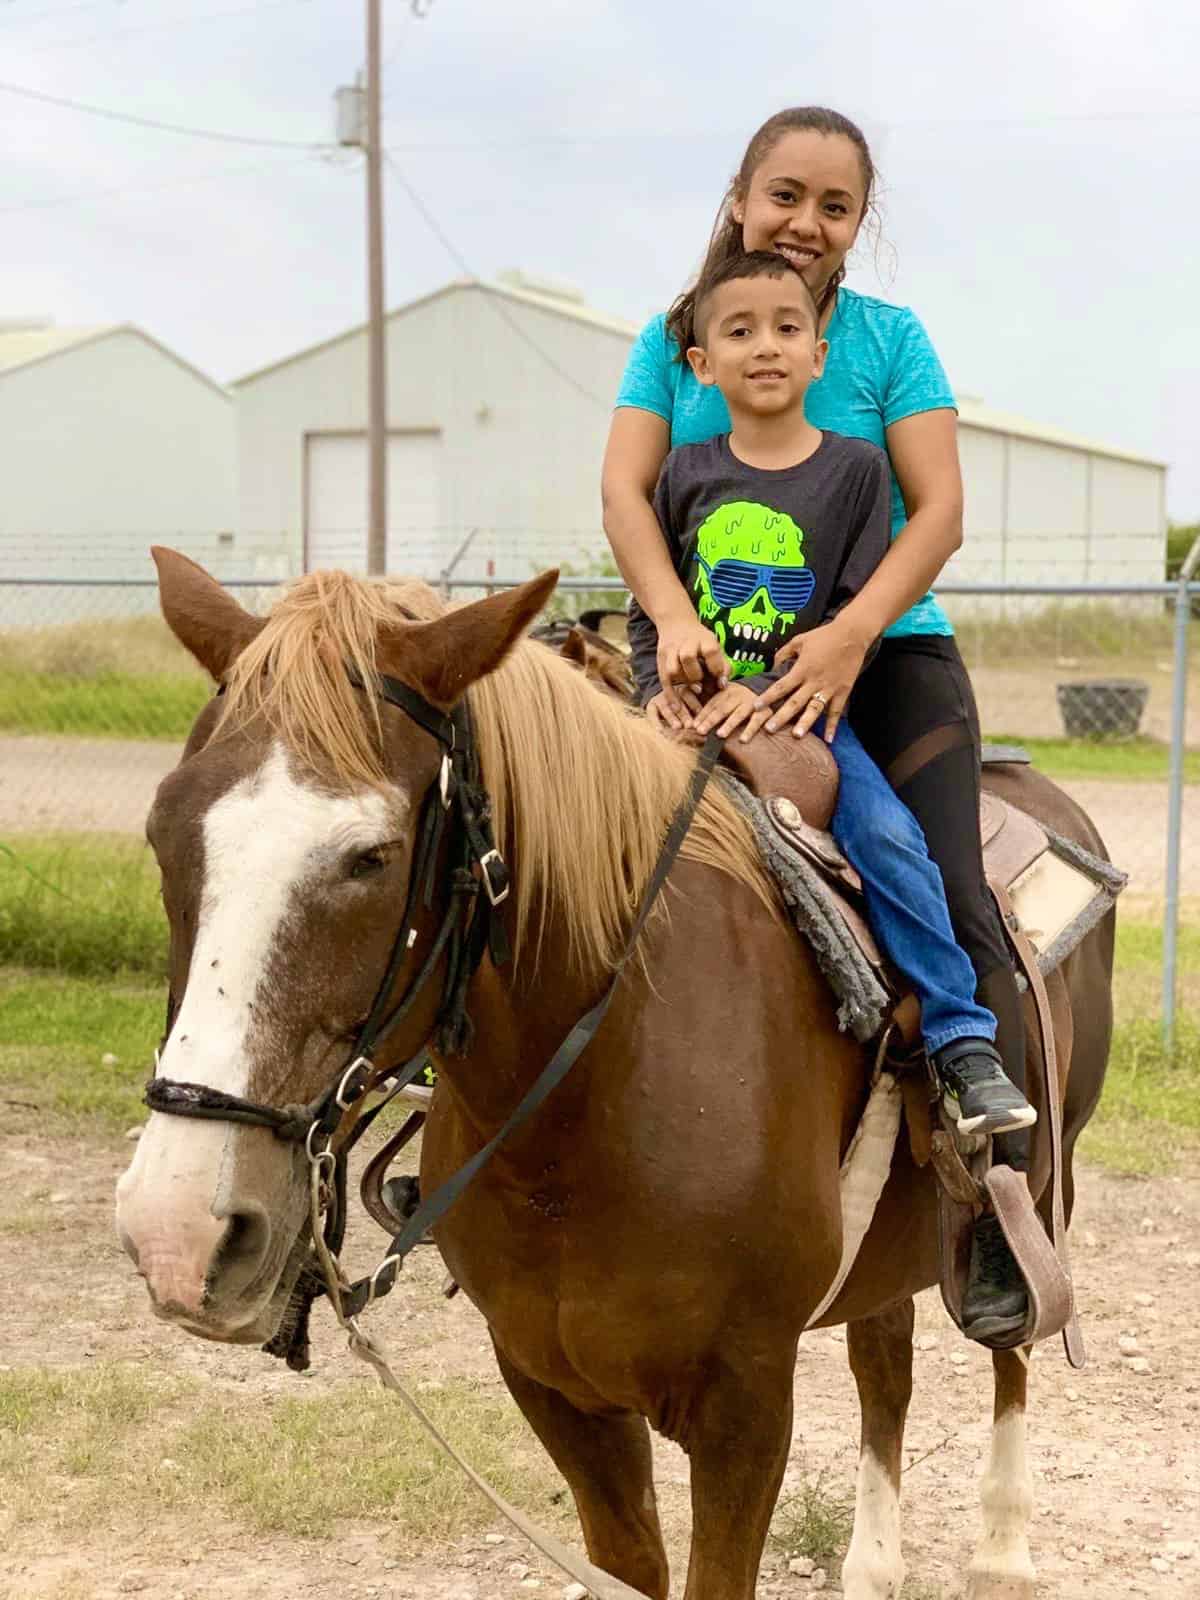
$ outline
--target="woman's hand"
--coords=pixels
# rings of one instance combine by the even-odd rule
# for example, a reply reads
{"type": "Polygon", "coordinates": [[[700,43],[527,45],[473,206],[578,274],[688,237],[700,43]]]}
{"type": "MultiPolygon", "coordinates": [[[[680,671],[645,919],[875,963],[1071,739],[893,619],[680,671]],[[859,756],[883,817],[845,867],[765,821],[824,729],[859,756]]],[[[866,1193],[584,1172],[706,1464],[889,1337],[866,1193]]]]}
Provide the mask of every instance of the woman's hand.
{"type": "Polygon", "coordinates": [[[741,728],[740,743],[748,742],[766,722],[771,713],[771,708],[763,704],[763,698],[742,683],[732,683],[712,697],[694,723],[694,731],[697,736],[705,737],[715,729],[724,740],[741,728]]]}
{"type": "Polygon", "coordinates": [[[864,639],[852,628],[837,618],[809,632],[796,636],[776,653],[776,664],[795,658],[786,674],[762,693],[761,700],[776,711],[766,725],[771,732],[792,722],[795,736],[803,736],[823,714],[825,719],[824,739],[831,744],[849,696],[860,672],[870,641],[864,639]]]}
{"type": "Polygon", "coordinates": [[[682,692],[690,688],[693,702],[706,674],[722,689],[729,682],[729,664],[715,635],[703,625],[689,606],[687,613],[658,622],[657,664],[665,710],[672,716],[690,722],[682,692]]]}

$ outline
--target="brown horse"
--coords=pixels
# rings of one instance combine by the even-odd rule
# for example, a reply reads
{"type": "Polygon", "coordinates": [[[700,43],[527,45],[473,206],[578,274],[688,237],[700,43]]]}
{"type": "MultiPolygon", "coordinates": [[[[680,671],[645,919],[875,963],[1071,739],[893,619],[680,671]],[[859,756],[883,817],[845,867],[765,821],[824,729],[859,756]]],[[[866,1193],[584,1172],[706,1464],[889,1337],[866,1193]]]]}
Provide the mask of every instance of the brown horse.
{"type": "MultiPolygon", "coordinates": [[[[445,1263],[486,1318],[506,1384],[571,1486],[592,1560],[656,1600],[668,1595],[668,1572],[655,1503],[647,1422],[689,1452],[694,1516],[686,1600],[750,1600],[791,1440],[796,1342],[840,1264],[839,1165],[867,1095],[864,1051],[836,1028],[833,1003],[810,950],[785,927],[740,815],[714,784],[704,797],[664,898],[594,1043],[541,1111],[502,1149],[435,1231],[445,1263]]],[[[310,1098],[336,1076],[383,973],[405,897],[418,805],[437,775],[440,751],[428,732],[368,691],[385,672],[443,708],[467,695],[514,889],[504,909],[513,962],[481,965],[469,994],[476,1040],[464,1056],[444,1058],[421,1152],[424,1189],[446,1180],[500,1125],[573,1023],[601,992],[694,761],[521,632],[551,592],[553,575],[444,615],[430,592],[324,574],[302,579],[261,623],[184,557],[158,552],[163,611],[178,637],[228,690],[200,715],[178,768],[161,784],[147,827],[162,869],[176,1011],[160,1072],[277,1106],[310,1098]]],[[[206,1338],[257,1344],[274,1333],[303,1256],[307,1185],[303,1159],[264,1128],[152,1115],[118,1191],[118,1228],[161,1316],[206,1338]]],[[[844,1323],[863,1414],[857,1508],[842,1580],[847,1600],[896,1600],[902,1583],[899,1505],[902,1435],[911,1386],[913,1294],[936,1279],[934,1183],[900,1147],[858,1263],[822,1325],[844,1323]]],[[[973,1600],[1025,1600],[1034,1590],[1026,1533],[1032,1498],[1024,1447],[1025,1363],[1015,1351],[995,1355],[996,1425],[983,1491],[984,1533],[968,1579],[973,1600]]],[[[1112,928],[1105,924],[1068,960],[1055,992],[1074,1017],[1067,1116],[1069,1147],[1098,1097],[1108,1044],[1112,928]]],[[[1097,852],[1101,844],[1084,816],[1048,783],[1012,777],[1022,803],[1097,852]]],[[[389,1059],[413,1054],[433,1024],[433,1000],[389,1044],[389,1059]]],[[[425,924],[397,985],[430,946],[425,924]]]]}

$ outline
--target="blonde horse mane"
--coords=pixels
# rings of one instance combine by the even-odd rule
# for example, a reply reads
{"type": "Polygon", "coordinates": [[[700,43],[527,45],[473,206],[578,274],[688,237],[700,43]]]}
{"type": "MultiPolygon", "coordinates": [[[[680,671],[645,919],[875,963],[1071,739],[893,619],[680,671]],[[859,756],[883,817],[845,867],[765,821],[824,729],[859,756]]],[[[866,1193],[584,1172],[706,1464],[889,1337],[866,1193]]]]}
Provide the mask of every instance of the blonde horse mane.
{"type": "MultiPolygon", "coordinates": [[[[589,684],[584,675],[541,644],[521,640],[496,671],[468,690],[485,785],[493,796],[496,843],[514,867],[514,953],[518,958],[535,928],[534,959],[549,920],[565,933],[567,963],[589,977],[613,969],[666,830],[695,764],[695,752],[674,747],[643,720],[589,684]]],[[[290,587],[230,672],[217,736],[261,718],[322,779],[338,787],[388,787],[377,696],[376,643],[380,633],[408,620],[433,621],[447,609],[430,588],[416,581],[370,581],[326,571],[305,576],[290,587]],[[346,667],[372,692],[356,693],[346,667]]],[[[717,869],[751,888],[771,915],[778,915],[778,903],[745,820],[717,784],[709,784],[680,854],[717,869]]]]}

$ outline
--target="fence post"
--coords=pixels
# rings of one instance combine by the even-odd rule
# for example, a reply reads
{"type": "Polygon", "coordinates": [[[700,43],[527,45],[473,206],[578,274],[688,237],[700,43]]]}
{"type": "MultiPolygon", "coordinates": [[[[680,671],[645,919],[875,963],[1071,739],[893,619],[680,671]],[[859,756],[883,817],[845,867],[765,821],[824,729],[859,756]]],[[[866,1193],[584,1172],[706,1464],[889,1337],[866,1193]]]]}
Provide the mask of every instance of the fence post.
{"type": "Polygon", "coordinates": [[[1184,782],[1188,648],[1191,611],[1190,579],[1200,561],[1200,539],[1199,535],[1187,555],[1179,575],[1175,598],[1174,659],[1168,805],[1162,1013],[1163,1039],[1168,1052],[1174,1049],[1177,988],[1177,961],[1183,794],[1184,782]]]}

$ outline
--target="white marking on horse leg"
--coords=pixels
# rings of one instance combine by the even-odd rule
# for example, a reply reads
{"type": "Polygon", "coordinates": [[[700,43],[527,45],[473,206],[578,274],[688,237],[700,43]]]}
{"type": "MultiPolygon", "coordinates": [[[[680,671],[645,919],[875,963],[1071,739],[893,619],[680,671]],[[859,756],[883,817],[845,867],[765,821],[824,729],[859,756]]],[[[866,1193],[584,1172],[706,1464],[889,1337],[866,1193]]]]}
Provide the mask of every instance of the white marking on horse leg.
{"type": "Polygon", "coordinates": [[[994,1422],[989,1460],[981,1484],[983,1533],[969,1571],[966,1600],[1033,1600],[1035,1573],[1028,1545],[1027,1532],[1032,1510],[1032,1479],[1027,1460],[1025,1408],[1014,1405],[994,1422]]]}
{"type": "Polygon", "coordinates": [[[842,1570],[843,1600],[898,1600],[904,1582],[905,1566],[901,1553],[900,1511],[898,1490],[888,1470],[869,1448],[864,1448],[860,1455],[853,1532],[842,1570]]]}

